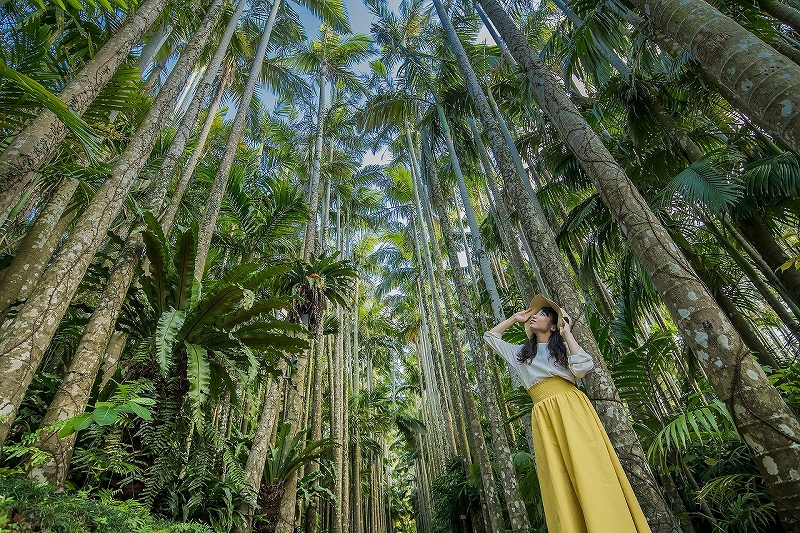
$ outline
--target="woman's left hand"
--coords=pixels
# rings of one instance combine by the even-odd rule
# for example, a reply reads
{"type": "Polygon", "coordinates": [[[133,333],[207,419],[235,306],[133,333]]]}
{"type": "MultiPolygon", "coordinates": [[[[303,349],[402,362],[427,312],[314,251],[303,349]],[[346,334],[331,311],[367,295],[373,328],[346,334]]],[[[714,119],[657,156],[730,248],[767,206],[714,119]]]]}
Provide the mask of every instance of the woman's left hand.
{"type": "Polygon", "coordinates": [[[565,320],[563,325],[559,327],[559,331],[562,337],[566,336],[567,335],[571,335],[571,327],[569,323],[565,320]]]}

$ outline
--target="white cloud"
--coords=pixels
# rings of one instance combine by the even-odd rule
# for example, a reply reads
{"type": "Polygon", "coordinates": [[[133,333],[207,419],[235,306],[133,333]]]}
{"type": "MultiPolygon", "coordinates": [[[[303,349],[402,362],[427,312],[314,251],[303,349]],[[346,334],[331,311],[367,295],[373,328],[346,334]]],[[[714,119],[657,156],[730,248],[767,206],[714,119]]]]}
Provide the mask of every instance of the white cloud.
{"type": "Polygon", "coordinates": [[[475,39],[475,43],[483,43],[492,46],[496,45],[495,41],[486,27],[482,26],[480,31],[477,35],[475,39]]]}
{"type": "Polygon", "coordinates": [[[384,165],[389,163],[391,159],[391,155],[387,147],[383,146],[376,152],[368,151],[364,156],[362,160],[362,164],[364,166],[377,164],[378,165],[384,165]]]}

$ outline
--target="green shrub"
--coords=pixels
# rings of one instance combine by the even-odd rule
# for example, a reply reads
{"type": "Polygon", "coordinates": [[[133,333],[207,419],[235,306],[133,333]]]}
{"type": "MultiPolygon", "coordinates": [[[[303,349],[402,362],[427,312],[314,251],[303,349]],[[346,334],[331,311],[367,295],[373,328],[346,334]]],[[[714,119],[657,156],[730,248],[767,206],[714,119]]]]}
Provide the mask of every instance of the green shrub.
{"type": "Polygon", "coordinates": [[[90,498],[87,493],[70,491],[58,493],[54,486],[13,478],[0,479],[0,533],[12,532],[77,533],[95,532],[100,533],[212,533],[212,529],[206,525],[195,523],[173,523],[153,518],[147,508],[135,500],[115,500],[110,495],[101,493],[99,499],[90,498]]]}

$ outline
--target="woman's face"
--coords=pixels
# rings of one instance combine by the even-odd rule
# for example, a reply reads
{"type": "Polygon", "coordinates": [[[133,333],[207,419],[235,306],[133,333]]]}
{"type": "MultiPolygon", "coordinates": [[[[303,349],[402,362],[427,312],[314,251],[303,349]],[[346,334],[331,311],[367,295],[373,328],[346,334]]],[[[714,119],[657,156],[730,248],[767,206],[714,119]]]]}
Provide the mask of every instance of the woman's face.
{"type": "Polygon", "coordinates": [[[529,320],[529,326],[533,333],[543,333],[552,332],[556,330],[553,318],[548,311],[549,308],[542,308],[536,313],[532,314],[529,320]]]}

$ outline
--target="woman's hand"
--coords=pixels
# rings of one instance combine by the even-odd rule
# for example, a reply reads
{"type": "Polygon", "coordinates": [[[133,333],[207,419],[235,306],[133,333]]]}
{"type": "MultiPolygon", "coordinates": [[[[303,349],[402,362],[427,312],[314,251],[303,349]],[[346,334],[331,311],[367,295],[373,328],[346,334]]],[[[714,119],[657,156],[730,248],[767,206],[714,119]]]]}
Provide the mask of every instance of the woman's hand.
{"type": "Polygon", "coordinates": [[[515,321],[519,323],[523,323],[527,322],[530,318],[532,314],[532,310],[529,309],[524,311],[520,311],[511,316],[515,321]]]}
{"type": "Polygon", "coordinates": [[[571,335],[571,326],[567,320],[564,320],[564,324],[563,325],[559,327],[559,331],[562,337],[566,337],[567,335],[571,335]]]}

